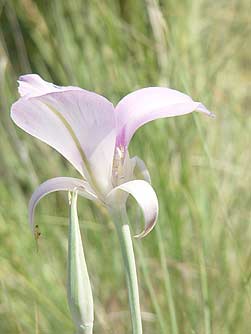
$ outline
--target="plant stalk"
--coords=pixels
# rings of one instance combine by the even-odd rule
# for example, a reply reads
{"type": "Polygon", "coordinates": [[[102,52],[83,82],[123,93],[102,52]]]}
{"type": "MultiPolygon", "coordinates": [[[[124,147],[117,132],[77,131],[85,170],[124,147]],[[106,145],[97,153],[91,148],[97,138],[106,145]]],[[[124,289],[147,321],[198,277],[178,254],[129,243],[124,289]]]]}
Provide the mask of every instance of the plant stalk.
{"type": "Polygon", "coordinates": [[[73,192],[69,201],[70,203],[70,216],[69,229],[68,252],[68,283],[67,287],[68,301],[71,314],[77,330],[77,334],[92,334],[93,332],[94,311],[92,291],[84,254],[78,219],[77,208],[77,193],[73,192]]]}
{"type": "Polygon", "coordinates": [[[140,308],[138,284],[136,266],[134,253],[132,239],[126,211],[126,209],[124,206],[117,209],[111,211],[112,216],[115,224],[119,240],[123,259],[126,277],[126,282],[127,284],[129,301],[133,334],[142,334],[142,324],[140,308]]]}

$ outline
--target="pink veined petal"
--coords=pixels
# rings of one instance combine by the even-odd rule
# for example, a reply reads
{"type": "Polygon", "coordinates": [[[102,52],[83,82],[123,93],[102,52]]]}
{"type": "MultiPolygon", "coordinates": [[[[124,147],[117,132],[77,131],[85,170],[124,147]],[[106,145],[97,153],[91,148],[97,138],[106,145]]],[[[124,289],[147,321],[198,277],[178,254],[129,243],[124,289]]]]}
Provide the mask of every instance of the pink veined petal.
{"type": "Polygon", "coordinates": [[[97,200],[96,195],[92,191],[88,183],[80,179],[67,177],[57,177],[48,180],[43,183],[36,189],[31,198],[29,204],[29,221],[32,231],[34,231],[34,214],[36,206],[41,199],[48,194],[53,192],[60,191],[70,191],[77,190],[80,195],[88,199],[93,200],[97,200]]]}
{"type": "Polygon", "coordinates": [[[150,87],[137,90],[129,94],[122,99],[115,108],[117,135],[116,145],[127,147],[136,130],[141,126],[155,119],[176,116],[187,114],[196,110],[204,113],[210,116],[214,115],[205,108],[200,102],[194,102],[189,96],[178,91],[172,89],[161,87],[150,87]]]}
{"type": "Polygon", "coordinates": [[[112,188],[111,179],[113,158],[115,142],[115,126],[114,107],[108,100],[97,94],[82,89],[66,90],[64,90],[27,98],[20,98],[17,102],[12,105],[11,116],[15,123],[25,131],[53,147],[59,152],[91,183],[94,179],[102,192],[107,192],[112,188]],[[93,177],[90,179],[90,171],[93,177]]]}
{"type": "Polygon", "coordinates": [[[26,74],[28,75],[24,75],[20,76],[18,81],[19,85],[18,89],[20,96],[26,99],[32,97],[40,96],[49,93],[56,92],[60,92],[70,90],[80,90],[82,89],[78,87],[68,86],[58,86],[48,82],[42,79],[39,75],[35,74],[26,74]]]}
{"type": "Polygon", "coordinates": [[[143,180],[134,180],[122,184],[113,189],[107,196],[107,201],[108,205],[116,205],[116,197],[120,191],[122,191],[132,195],[138,203],[141,208],[143,212],[145,223],[145,227],[143,231],[139,234],[134,237],[141,238],[145,236],[152,230],[156,223],[158,215],[158,200],[156,194],[151,185],[147,182],[143,180]]]}

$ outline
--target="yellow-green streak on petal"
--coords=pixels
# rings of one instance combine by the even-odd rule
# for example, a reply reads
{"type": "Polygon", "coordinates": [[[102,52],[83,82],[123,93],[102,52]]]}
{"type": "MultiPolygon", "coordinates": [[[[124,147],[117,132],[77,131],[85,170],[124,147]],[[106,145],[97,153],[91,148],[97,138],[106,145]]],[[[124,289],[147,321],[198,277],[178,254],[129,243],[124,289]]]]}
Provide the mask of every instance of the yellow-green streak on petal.
{"type": "Polygon", "coordinates": [[[75,133],[68,121],[65,119],[63,115],[47,102],[43,102],[62,122],[69,132],[73,140],[76,145],[79,152],[83,161],[84,165],[86,168],[88,174],[92,182],[92,185],[98,195],[99,193],[98,186],[95,179],[92,174],[89,164],[88,160],[75,133]]]}

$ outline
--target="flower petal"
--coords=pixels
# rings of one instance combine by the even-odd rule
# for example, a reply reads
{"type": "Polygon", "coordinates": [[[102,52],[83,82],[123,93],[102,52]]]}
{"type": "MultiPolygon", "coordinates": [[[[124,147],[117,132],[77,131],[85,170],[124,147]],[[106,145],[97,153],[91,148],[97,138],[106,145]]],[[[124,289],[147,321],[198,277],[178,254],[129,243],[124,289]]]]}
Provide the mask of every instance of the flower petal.
{"type": "Polygon", "coordinates": [[[151,185],[147,182],[143,180],[134,180],[122,184],[113,189],[107,196],[107,204],[112,206],[117,204],[117,202],[120,197],[118,193],[122,191],[131,194],[135,199],[137,201],[143,212],[145,223],[145,227],[143,231],[139,234],[134,237],[141,238],[147,235],[153,228],[156,223],[158,215],[158,200],[156,194],[151,185]]]}
{"type": "MultiPolygon", "coordinates": [[[[20,98],[17,102],[13,104],[11,111],[11,117],[17,125],[30,134],[50,145],[63,155],[74,167],[94,185],[94,175],[101,190],[109,191],[112,187],[111,182],[112,166],[115,142],[115,128],[114,107],[108,100],[97,94],[78,88],[66,91],[64,87],[60,90],[43,95],[38,95],[28,98],[20,98]]],[[[35,82],[34,78],[30,78],[29,85],[35,82]]],[[[23,94],[25,90],[22,86],[23,94]]]]}
{"type": "Polygon", "coordinates": [[[71,90],[80,90],[82,89],[78,87],[68,86],[57,86],[42,79],[39,75],[35,74],[28,74],[26,75],[20,76],[18,81],[19,85],[18,90],[21,97],[26,98],[34,97],[43,95],[48,93],[64,91],[71,90]]]}
{"type": "Polygon", "coordinates": [[[53,192],[60,191],[72,191],[77,189],[79,194],[84,197],[91,200],[97,200],[96,194],[93,194],[92,190],[88,184],[88,183],[80,179],[67,177],[57,177],[48,180],[43,183],[36,189],[31,198],[29,204],[29,221],[32,231],[34,231],[34,214],[35,208],[39,201],[46,195],[53,192]]]}
{"type": "Polygon", "coordinates": [[[116,145],[127,147],[133,135],[138,128],[146,123],[159,118],[169,117],[182,115],[190,113],[196,110],[205,113],[210,116],[214,115],[205,108],[200,102],[194,102],[189,96],[178,91],[172,89],[161,87],[149,87],[147,88],[143,88],[129,94],[122,99],[115,108],[117,132],[117,140],[116,145]]]}

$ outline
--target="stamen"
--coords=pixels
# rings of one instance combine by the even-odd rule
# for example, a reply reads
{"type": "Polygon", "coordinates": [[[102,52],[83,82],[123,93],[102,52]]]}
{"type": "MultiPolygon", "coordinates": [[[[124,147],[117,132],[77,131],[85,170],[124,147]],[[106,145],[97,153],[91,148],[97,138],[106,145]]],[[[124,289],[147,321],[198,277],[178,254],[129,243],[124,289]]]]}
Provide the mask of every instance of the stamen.
{"type": "Polygon", "coordinates": [[[125,147],[120,145],[121,146],[116,147],[114,156],[113,167],[113,173],[112,171],[113,179],[113,185],[116,186],[119,184],[119,181],[124,179],[124,173],[123,168],[125,156],[125,151],[126,153],[125,147]]]}

